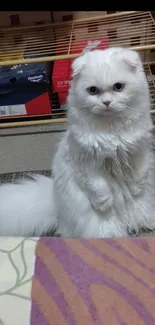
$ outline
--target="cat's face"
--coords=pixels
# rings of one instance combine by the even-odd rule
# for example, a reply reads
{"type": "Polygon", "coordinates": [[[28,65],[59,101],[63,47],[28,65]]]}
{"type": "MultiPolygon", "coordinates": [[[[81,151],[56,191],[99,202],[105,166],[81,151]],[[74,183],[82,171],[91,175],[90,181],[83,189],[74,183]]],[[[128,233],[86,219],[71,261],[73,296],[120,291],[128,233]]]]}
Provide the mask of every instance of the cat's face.
{"type": "Polygon", "coordinates": [[[75,60],[73,64],[73,80],[71,86],[70,94],[68,100],[70,105],[75,106],[83,114],[95,115],[101,118],[111,116],[115,117],[123,115],[128,116],[136,112],[134,111],[140,109],[141,102],[148,101],[148,87],[139,56],[136,52],[130,50],[118,48],[111,48],[103,51],[96,50],[96,51],[89,52],[75,60]]]}

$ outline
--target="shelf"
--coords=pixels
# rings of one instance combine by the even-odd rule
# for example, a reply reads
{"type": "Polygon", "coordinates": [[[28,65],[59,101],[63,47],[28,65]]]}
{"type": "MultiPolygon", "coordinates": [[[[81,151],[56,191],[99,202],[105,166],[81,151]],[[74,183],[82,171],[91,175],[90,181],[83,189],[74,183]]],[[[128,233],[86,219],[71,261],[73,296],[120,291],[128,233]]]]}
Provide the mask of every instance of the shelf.
{"type": "Polygon", "coordinates": [[[21,122],[17,121],[11,122],[0,123],[0,129],[7,128],[21,127],[25,127],[39,125],[55,124],[58,123],[67,123],[67,118],[60,118],[56,119],[53,120],[52,118],[51,120],[47,119],[42,120],[28,121],[19,121],[21,122]]]}
{"type": "MultiPolygon", "coordinates": [[[[3,128],[17,127],[28,126],[41,125],[57,123],[66,123],[67,119],[65,111],[64,111],[60,109],[53,109],[53,114],[36,116],[32,116],[20,117],[21,118],[15,117],[11,118],[11,120],[15,121],[6,121],[10,119],[10,117],[5,118],[5,121],[1,120],[0,121],[0,129],[3,128]]],[[[155,75],[152,75],[150,64],[146,63],[144,65],[144,70],[146,74],[148,80],[150,92],[151,104],[151,113],[155,115],[155,75]]]]}
{"type": "Polygon", "coordinates": [[[131,47],[137,50],[142,51],[151,49],[155,49],[155,26],[153,18],[149,11],[130,11],[112,14],[75,20],[68,22],[40,25],[36,25],[20,27],[16,27],[0,28],[0,42],[1,46],[0,51],[0,65],[3,66],[19,64],[44,62],[57,60],[60,59],[74,58],[80,55],[82,49],[80,44],[74,44],[74,52],[72,46],[73,42],[95,38],[108,38],[109,46],[116,46],[131,47]]]}

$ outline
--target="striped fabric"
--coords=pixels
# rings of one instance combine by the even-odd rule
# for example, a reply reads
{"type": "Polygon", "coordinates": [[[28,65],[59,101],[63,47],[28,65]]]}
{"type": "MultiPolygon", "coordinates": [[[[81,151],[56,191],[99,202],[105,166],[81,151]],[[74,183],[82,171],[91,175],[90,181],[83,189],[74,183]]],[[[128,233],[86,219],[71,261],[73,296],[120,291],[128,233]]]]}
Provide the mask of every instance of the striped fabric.
{"type": "Polygon", "coordinates": [[[107,325],[155,325],[155,238],[104,239],[88,240],[69,240],[57,238],[1,238],[0,239],[0,325],[7,325],[107,325]]]}
{"type": "Polygon", "coordinates": [[[151,325],[155,324],[155,252],[155,241],[154,239],[110,240],[66,240],[42,238],[37,244],[36,249],[36,256],[35,273],[32,285],[32,304],[31,325],[42,325],[46,324],[57,325],[98,325],[102,324],[109,325],[140,325],[144,324],[151,325]]]}

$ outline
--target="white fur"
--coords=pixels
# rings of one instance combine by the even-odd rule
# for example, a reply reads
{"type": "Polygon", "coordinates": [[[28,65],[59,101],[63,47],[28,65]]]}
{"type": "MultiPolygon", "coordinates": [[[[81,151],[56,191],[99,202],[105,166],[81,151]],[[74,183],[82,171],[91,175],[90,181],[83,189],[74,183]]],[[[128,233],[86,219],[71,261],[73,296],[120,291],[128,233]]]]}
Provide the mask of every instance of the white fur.
{"type": "Polygon", "coordinates": [[[59,219],[58,224],[58,232],[66,237],[98,237],[127,236],[127,227],[138,232],[140,227],[155,228],[154,171],[154,155],[151,150],[152,132],[152,123],[150,115],[150,109],[148,85],[139,56],[136,52],[130,50],[118,48],[111,48],[103,51],[88,52],[74,61],[73,66],[73,79],[68,99],[69,108],[68,117],[70,125],[66,134],[59,146],[53,162],[54,195],[59,219]],[[125,86],[122,92],[115,92],[112,87],[116,82],[123,82],[125,86]],[[94,96],[90,95],[86,89],[91,86],[95,86],[100,89],[100,93],[94,96]],[[111,101],[108,111],[103,103],[108,100],[111,101]]]}
{"type": "Polygon", "coordinates": [[[28,235],[34,232],[38,236],[43,232],[56,225],[56,215],[58,233],[65,237],[100,237],[127,236],[127,227],[138,232],[140,227],[155,228],[155,206],[154,191],[155,187],[154,154],[151,149],[152,135],[152,123],[150,115],[150,109],[148,85],[139,56],[136,52],[130,50],[118,48],[111,48],[103,51],[99,50],[86,53],[73,62],[73,78],[68,99],[68,113],[69,127],[64,137],[60,143],[53,161],[52,169],[53,173],[53,180],[38,176],[35,181],[27,181],[19,185],[1,185],[0,190],[0,235],[28,235]],[[99,94],[91,96],[86,89],[91,86],[97,86],[100,90],[99,94]],[[121,92],[113,91],[113,85],[118,82],[126,84],[121,92]],[[111,101],[108,110],[104,104],[106,100],[111,101]]]}
{"type": "Polygon", "coordinates": [[[51,199],[53,196],[53,186],[52,179],[39,175],[35,175],[32,180],[24,180],[16,184],[5,184],[0,186],[0,236],[39,236],[45,232],[56,226],[56,220],[53,202],[51,199]]]}

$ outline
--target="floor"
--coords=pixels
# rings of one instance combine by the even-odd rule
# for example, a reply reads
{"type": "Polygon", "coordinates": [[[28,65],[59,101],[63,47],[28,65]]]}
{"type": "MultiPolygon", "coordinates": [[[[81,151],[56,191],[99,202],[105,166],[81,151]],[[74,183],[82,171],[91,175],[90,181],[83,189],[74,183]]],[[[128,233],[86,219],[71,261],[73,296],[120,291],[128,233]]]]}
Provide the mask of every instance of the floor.
{"type": "Polygon", "coordinates": [[[0,129],[0,174],[39,170],[40,171],[49,170],[51,167],[51,165],[56,148],[62,137],[66,129],[66,125],[58,123],[55,125],[43,125],[27,127],[10,128],[6,129],[0,129]]]}
{"type": "Polygon", "coordinates": [[[31,174],[35,173],[40,174],[47,176],[50,176],[51,174],[51,170],[38,170],[34,171],[21,172],[9,173],[5,173],[0,175],[0,183],[5,183],[10,182],[8,183],[12,182],[11,183],[19,179],[23,179],[24,178],[31,173],[31,174]]]}

